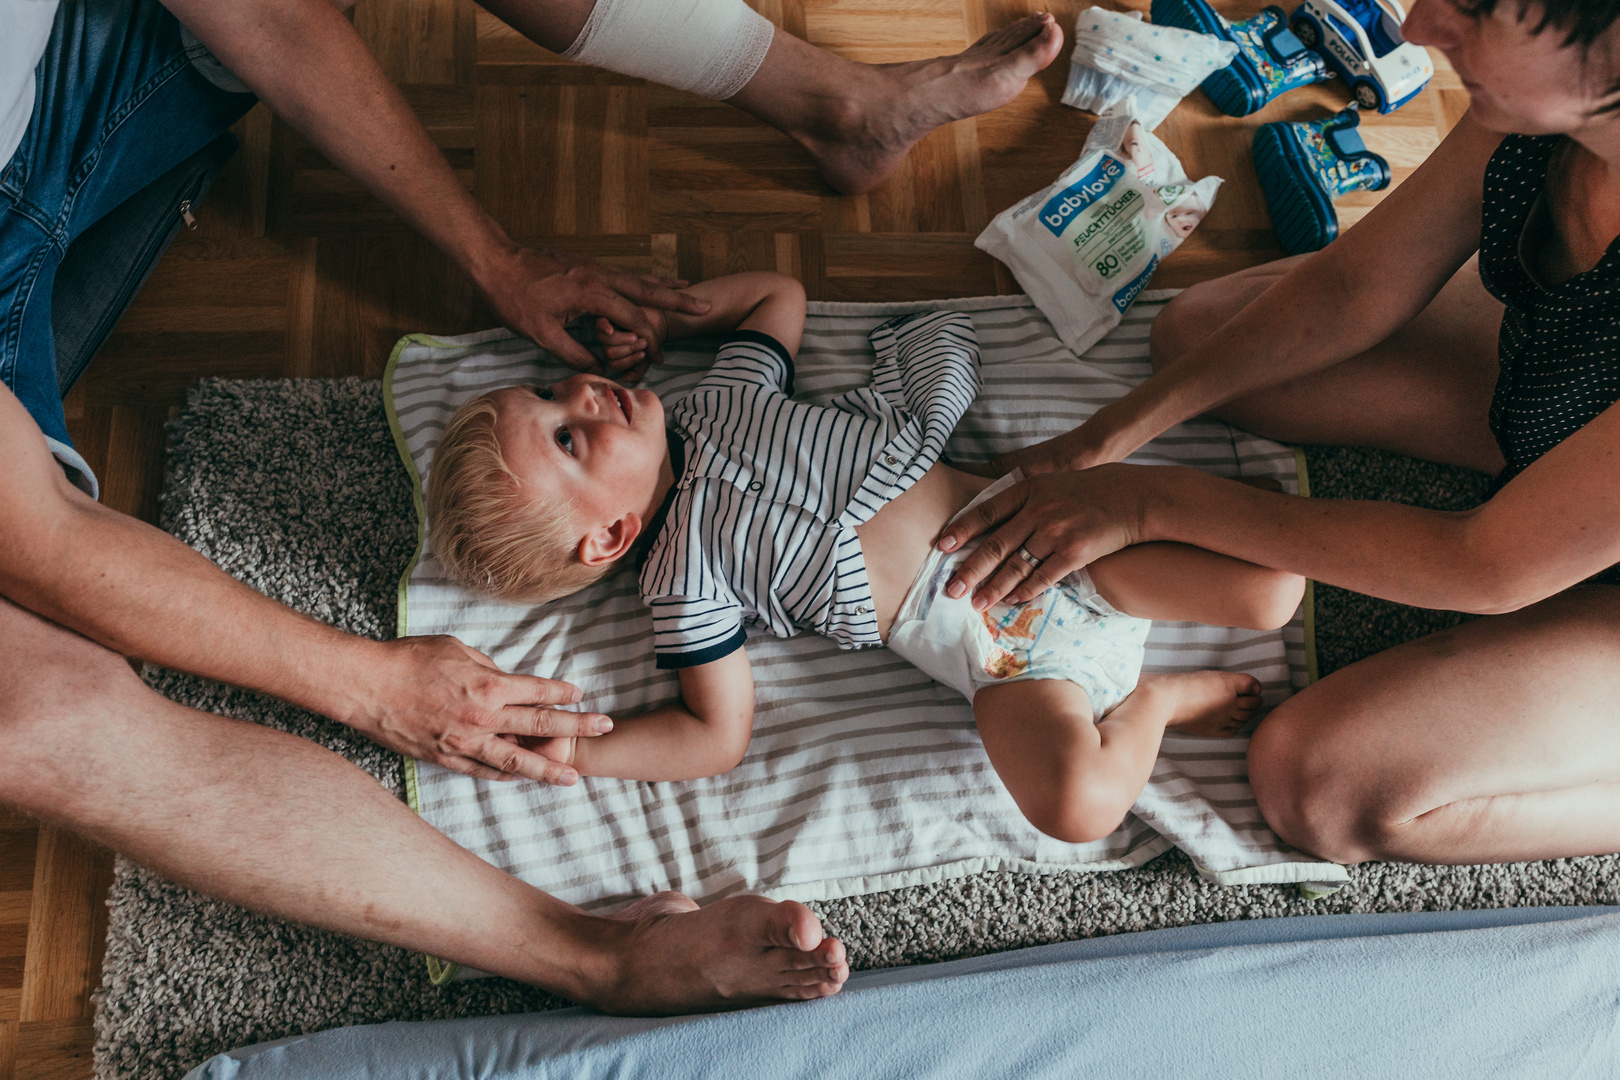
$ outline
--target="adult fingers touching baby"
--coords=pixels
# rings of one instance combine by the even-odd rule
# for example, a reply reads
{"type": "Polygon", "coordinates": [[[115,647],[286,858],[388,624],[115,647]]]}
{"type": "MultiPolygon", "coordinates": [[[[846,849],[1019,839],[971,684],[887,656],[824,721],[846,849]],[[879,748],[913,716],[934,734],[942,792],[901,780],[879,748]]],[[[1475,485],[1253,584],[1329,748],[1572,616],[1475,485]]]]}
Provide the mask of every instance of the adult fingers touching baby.
{"type": "Polygon", "coordinates": [[[626,366],[646,354],[647,341],[633,332],[616,327],[611,321],[604,317],[599,317],[596,321],[596,337],[605,357],[613,367],[626,366]]]}

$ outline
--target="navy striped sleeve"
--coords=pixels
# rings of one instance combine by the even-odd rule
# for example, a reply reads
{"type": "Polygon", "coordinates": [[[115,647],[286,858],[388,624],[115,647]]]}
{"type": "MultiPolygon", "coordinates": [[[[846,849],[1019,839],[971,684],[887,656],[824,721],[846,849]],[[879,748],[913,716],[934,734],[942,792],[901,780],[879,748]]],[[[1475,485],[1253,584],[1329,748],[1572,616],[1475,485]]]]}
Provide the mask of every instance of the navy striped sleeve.
{"type": "Polygon", "coordinates": [[[794,364],[786,348],[772,336],[755,330],[737,330],[719,346],[711,372],[704,379],[700,387],[743,384],[778,390],[790,398],[794,391],[794,364]]]}
{"type": "Polygon", "coordinates": [[[742,609],[739,604],[700,597],[680,596],[661,596],[647,599],[653,618],[655,658],[658,669],[679,669],[713,662],[741,648],[745,642],[747,634],[742,622],[742,609]]]}

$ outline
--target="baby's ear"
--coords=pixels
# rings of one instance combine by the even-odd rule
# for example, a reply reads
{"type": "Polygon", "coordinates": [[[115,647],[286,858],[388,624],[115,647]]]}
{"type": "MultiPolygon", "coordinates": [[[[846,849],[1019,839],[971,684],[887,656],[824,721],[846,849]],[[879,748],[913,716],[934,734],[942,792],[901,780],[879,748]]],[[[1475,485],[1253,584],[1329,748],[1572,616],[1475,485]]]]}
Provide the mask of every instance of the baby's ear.
{"type": "Polygon", "coordinates": [[[594,567],[616,562],[630,551],[643,528],[643,522],[637,513],[630,512],[610,524],[596,528],[581,540],[578,551],[579,558],[584,565],[594,567]]]}

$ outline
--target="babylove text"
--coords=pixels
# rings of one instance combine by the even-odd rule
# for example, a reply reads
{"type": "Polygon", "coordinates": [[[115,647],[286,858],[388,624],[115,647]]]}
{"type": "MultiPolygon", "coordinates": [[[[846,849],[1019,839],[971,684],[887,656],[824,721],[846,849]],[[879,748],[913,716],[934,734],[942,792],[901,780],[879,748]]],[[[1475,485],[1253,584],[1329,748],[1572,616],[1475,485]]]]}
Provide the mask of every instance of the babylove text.
{"type": "Polygon", "coordinates": [[[1112,189],[1114,185],[1125,173],[1125,165],[1106,153],[1097,165],[1078,181],[1054,195],[1041,208],[1040,219],[1054,236],[1060,236],[1074,217],[1112,189]]]}

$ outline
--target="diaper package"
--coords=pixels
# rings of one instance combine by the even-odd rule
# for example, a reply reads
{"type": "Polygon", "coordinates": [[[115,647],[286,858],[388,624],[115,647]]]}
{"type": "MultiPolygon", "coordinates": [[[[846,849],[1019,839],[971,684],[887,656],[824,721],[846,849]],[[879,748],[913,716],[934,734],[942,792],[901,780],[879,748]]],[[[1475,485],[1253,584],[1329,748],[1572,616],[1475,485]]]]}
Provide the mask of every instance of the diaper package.
{"type": "Polygon", "coordinates": [[[998,215],[975,241],[975,245],[1006,264],[1070,349],[1081,354],[1121,321],[1124,312],[1148,283],[1159,262],[1177,248],[1210,209],[1222,179],[1211,176],[1191,183],[1174,154],[1142,125],[1134,113],[1134,98],[1107,111],[1092,129],[1077,160],[1052,185],[998,215]]]}
{"type": "Polygon", "coordinates": [[[1158,126],[1180,100],[1212,73],[1229,65],[1238,52],[1238,45],[1207,34],[1143,22],[1141,12],[1119,13],[1093,6],[1077,16],[1068,82],[1062,100],[1064,104],[1101,114],[1134,94],[1137,118],[1149,132],[1158,126]]]}

